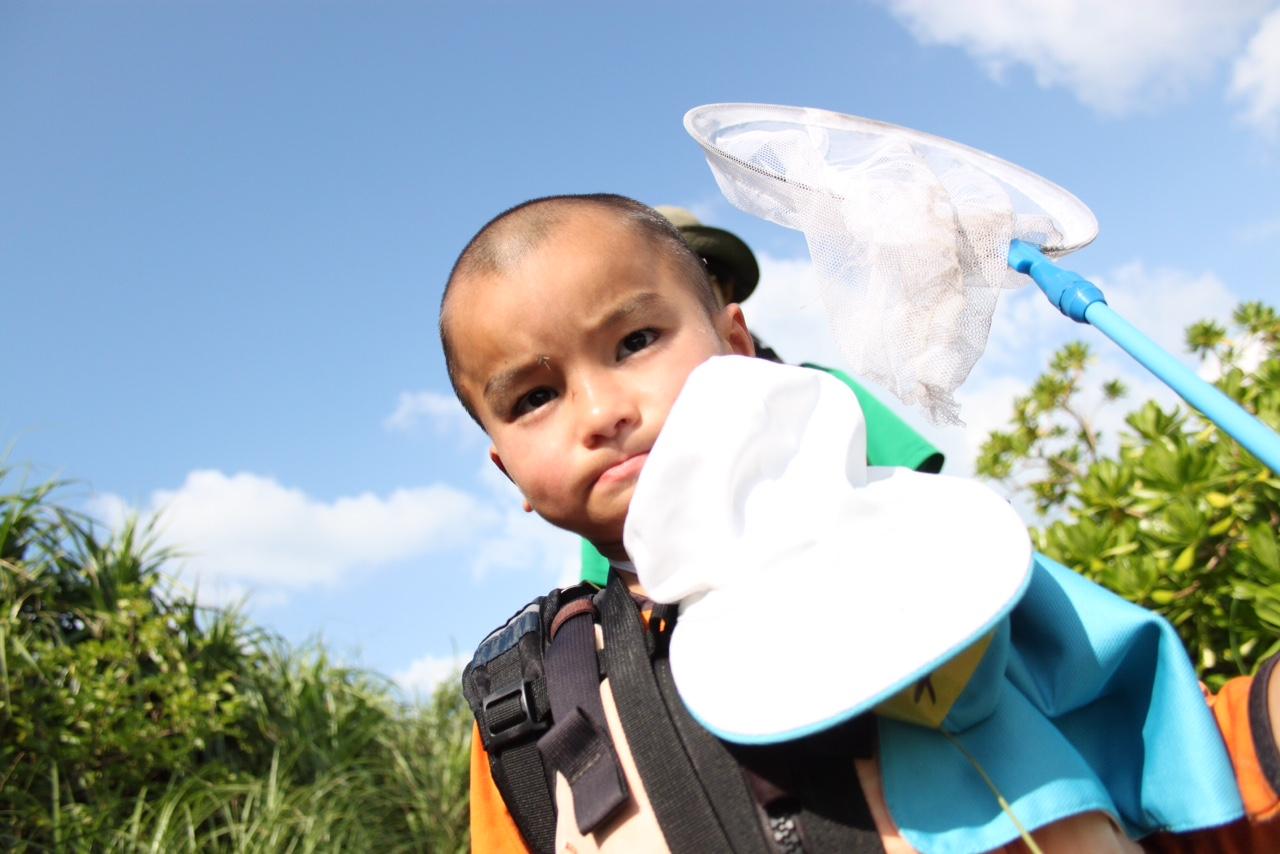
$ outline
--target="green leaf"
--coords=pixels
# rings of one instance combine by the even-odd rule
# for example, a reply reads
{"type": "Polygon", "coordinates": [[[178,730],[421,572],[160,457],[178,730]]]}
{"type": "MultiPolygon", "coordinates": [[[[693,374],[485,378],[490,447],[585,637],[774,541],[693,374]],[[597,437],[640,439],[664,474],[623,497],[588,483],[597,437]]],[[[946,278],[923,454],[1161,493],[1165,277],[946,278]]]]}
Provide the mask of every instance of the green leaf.
{"type": "Polygon", "coordinates": [[[1254,559],[1274,576],[1280,576],[1280,546],[1277,542],[1275,531],[1266,525],[1259,524],[1250,527],[1247,532],[1248,547],[1254,559]]]}
{"type": "Polygon", "coordinates": [[[1271,627],[1273,631],[1280,630],[1280,588],[1259,588],[1255,593],[1254,602],[1254,609],[1257,616],[1271,627]]]}
{"type": "Polygon", "coordinates": [[[1235,517],[1227,516],[1210,526],[1208,532],[1211,537],[1219,537],[1229,531],[1237,520],[1235,517]]]}

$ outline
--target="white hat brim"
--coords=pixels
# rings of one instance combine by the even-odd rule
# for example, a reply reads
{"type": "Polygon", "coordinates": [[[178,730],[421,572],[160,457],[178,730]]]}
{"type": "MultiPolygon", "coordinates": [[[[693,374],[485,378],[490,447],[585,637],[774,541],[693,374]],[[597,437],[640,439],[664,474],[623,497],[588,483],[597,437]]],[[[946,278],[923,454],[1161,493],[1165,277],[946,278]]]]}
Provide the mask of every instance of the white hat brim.
{"type": "Polygon", "coordinates": [[[696,720],[717,736],[737,743],[760,744],[799,738],[837,725],[880,703],[920,679],[980,638],[1015,606],[1030,579],[1031,549],[1024,525],[1009,505],[988,489],[971,481],[898,469],[870,469],[868,482],[848,504],[845,526],[762,572],[752,573],[684,602],[671,642],[670,661],[677,690],[696,720]]]}

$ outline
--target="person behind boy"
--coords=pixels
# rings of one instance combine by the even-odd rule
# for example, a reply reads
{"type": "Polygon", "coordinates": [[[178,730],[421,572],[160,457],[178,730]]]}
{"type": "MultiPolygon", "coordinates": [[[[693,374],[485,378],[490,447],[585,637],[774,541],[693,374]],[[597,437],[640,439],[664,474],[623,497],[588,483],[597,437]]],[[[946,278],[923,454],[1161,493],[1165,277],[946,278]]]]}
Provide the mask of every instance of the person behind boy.
{"type": "MultiPolygon", "coordinates": [[[[554,524],[584,536],[615,562],[627,561],[622,532],[641,470],[688,375],[715,355],[752,355],[753,345],[738,305],[719,306],[699,261],[670,226],[645,206],[618,196],[544,198],[514,208],[489,223],[465,249],[452,271],[442,304],[440,328],[449,375],[460,401],[491,438],[490,458],[518,487],[527,506],[554,524]]],[[[1224,692],[1218,719],[1227,737],[1250,817],[1273,816],[1277,808],[1274,728],[1280,707],[1268,665],[1259,685],[1224,692]]],[[[473,740],[472,803],[473,844],[480,850],[521,850],[525,845],[496,793],[479,738],[473,740]]],[[[1202,838],[1174,837],[1168,850],[1215,850],[1217,844],[1277,842],[1276,826],[1235,823],[1202,838]]],[[[1071,829],[1112,827],[1104,815],[1085,812],[1043,828],[1060,842],[1083,839],[1071,829]]],[[[606,828],[604,843],[615,833],[625,838],[625,827],[606,828]]],[[[631,780],[637,798],[644,787],[631,780]]],[[[896,842],[881,828],[887,846],[896,842]]],[[[868,788],[868,803],[878,795],[868,788]]]]}
{"type": "MultiPolygon", "coordinates": [[[[733,303],[742,304],[755,292],[760,278],[759,264],[748,244],[731,231],[704,224],[691,212],[681,207],[661,205],[653,208],[676,227],[685,241],[703,262],[709,279],[721,307],[733,303]]],[[[804,366],[826,371],[847,385],[856,395],[867,425],[867,463],[874,466],[901,466],[934,474],[942,469],[944,458],[940,452],[868,390],[843,371],[807,362],[804,366]]],[[[610,562],[584,539],[581,545],[581,579],[603,586],[607,578],[610,562]]],[[[752,331],[751,336],[756,357],[782,363],[783,358],[752,331]]]]}

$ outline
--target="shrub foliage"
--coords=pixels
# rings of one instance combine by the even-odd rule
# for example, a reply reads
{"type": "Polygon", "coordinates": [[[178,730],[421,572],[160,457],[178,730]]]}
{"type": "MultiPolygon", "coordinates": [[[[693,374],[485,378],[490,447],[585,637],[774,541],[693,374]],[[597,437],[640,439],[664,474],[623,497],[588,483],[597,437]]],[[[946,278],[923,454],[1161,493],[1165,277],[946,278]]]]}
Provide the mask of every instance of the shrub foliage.
{"type": "MultiPolygon", "coordinates": [[[[416,707],[401,704],[386,679],[332,662],[320,646],[294,650],[232,611],[204,609],[167,582],[161,570],[170,557],[135,523],[103,536],[88,519],[57,504],[53,485],[5,490],[0,496],[0,849],[20,851],[176,850],[275,851],[344,850],[464,851],[468,846],[466,800],[470,715],[457,689],[443,688],[430,702],[416,707]]],[[[0,486],[13,479],[0,468],[0,486]]]]}
{"type": "MultiPolygon", "coordinates": [[[[1100,408],[1116,406],[1127,390],[1117,381],[1089,385],[1090,352],[1085,344],[1071,343],[1060,349],[1026,396],[1016,399],[1009,429],[992,433],[984,443],[977,468],[980,475],[1001,480],[1030,501],[1047,524],[1032,532],[1036,548],[1141,605],[1161,613],[1176,626],[1204,680],[1215,688],[1231,676],[1252,672],[1261,661],[1280,650],[1280,551],[1276,534],[1280,521],[1280,478],[1197,412],[1181,405],[1165,410],[1150,400],[1127,414],[1117,442],[1109,442],[1097,427],[1100,408]],[[1102,402],[1090,410],[1084,402],[1091,398],[1102,402]]],[[[1233,314],[1233,330],[1208,320],[1187,329],[1187,348],[1219,372],[1218,387],[1274,428],[1280,424],[1280,321],[1274,309],[1257,302],[1241,304],[1233,314]]]]}

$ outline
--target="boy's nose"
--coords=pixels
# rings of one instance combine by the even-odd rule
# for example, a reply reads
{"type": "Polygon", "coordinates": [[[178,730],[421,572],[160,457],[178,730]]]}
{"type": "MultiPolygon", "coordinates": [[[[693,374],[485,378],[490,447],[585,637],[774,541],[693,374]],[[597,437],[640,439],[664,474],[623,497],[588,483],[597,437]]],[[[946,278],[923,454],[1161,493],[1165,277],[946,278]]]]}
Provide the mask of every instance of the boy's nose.
{"type": "Polygon", "coordinates": [[[590,446],[614,438],[636,423],[638,411],[634,398],[620,382],[610,377],[598,376],[584,379],[579,389],[582,433],[584,441],[590,446]]]}

